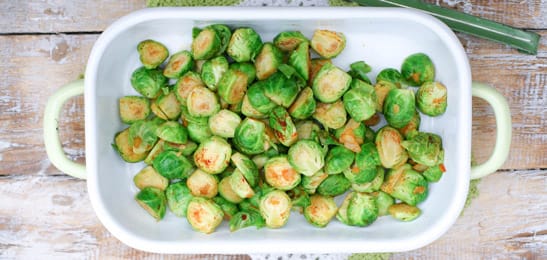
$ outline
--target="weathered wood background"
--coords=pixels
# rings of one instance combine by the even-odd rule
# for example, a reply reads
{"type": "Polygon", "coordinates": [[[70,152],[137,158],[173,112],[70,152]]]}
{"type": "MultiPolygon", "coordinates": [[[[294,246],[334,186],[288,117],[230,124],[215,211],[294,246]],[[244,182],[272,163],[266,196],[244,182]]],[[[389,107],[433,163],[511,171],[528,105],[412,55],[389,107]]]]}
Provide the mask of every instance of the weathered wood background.
{"type": "MultiPolygon", "coordinates": [[[[76,78],[83,72],[91,47],[101,32],[113,21],[127,13],[144,7],[144,0],[101,1],[62,1],[0,0],[0,258],[35,258],[39,256],[73,258],[155,258],[160,256],[134,250],[124,245],[102,227],[91,208],[84,181],[68,177],[51,165],[45,154],[42,136],[42,113],[48,97],[64,84],[76,78]]],[[[493,85],[508,98],[513,116],[513,141],[510,157],[499,172],[483,179],[479,186],[480,195],[447,234],[431,245],[411,252],[395,254],[392,258],[470,258],[510,258],[547,259],[547,49],[547,1],[436,0],[429,1],[518,27],[535,31],[542,35],[540,51],[536,56],[524,55],[508,47],[469,36],[459,35],[471,61],[474,80],[493,85]]],[[[83,98],[78,96],[66,104],[60,125],[61,137],[65,150],[69,157],[80,162],[85,162],[83,98]]],[[[473,99],[473,153],[479,162],[487,159],[494,145],[495,123],[492,110],[484,101],[473,99]]],[[[189,255],[175,257],[206,259],[212,255],[189,255]]],[[[247,258],[242,255],[225,258],[247,258]]]]}

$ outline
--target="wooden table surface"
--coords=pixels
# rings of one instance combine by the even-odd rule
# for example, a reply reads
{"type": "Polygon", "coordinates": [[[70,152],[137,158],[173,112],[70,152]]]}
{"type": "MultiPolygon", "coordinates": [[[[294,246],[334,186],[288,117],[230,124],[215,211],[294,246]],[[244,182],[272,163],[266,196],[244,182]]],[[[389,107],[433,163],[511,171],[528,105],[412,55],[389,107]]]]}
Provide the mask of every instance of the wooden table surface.
{"type": "MultiPolygon", "coordinates": [[[[78,78],[83,71],[91,48],[101,32],[114,20],[145,5],[143,0],[93,1],[62,1],[0,0],[0,237],[0,258],[34,258],[38,257],[89,258],[119,257],[124,258],[155,258],[159,256],[129,248],[116,239],[101,225],[91,207],[85,181],[68,177],[51,165],[45,153],[42,134],[42,115],[47,98],[64,84],[78,78]]],[[[522,54],[506,46],[460,34],[460,39],[470,59],[474,80],[494,85],[509,101],[513,118],[513,135],[511,152],[505,165],[496,173],[483,179],[479,185],[480,195],[445,235],[429,246],[410,252],[394,254],[392,258],[508,258],[547,259],[547,114],[546,110],[547,90],[547,0],[505,1],[476,0],[440,1],[431,1],[463,11],[542,34],[541,46],[536,56],[522,54]]],[[[70,159],[85,163],[83,97],[77,97],[65,104],[60,124],[61,140],[70,159]]],[[[483,100],[473,99],[473,153],[479,162],[487,159],[494,145],[495,122],[491,108],[483,100]]],[[[176,258],[210,258],[210,255],[187,255],[176,258]]],[[[241,255],[226,258],[247,258],[241,255]]]]}

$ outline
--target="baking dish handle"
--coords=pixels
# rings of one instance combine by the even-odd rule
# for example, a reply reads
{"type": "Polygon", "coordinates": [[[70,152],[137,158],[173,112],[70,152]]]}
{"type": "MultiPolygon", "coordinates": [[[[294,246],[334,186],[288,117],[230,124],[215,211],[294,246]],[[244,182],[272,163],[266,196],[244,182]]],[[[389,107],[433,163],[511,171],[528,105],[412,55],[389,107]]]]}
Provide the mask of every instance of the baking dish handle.
{"type": "Polygon", "coordinates": [[[472,166],[471,171],[471,179],[479,179],[497,171],[503,164],[507,158],[510,150],[512,130],[511,115],[508,103],[504,96],[494,88],[480,83],[472,83],[472,94],[474,97],[478,97],[485,100],[492,106],[496,121],[496,142],[493,152],[488,160],[480,165],[472,166]]]}
{"type": "Polygon", "coordinates": [[[84,179],[86,178],[86,170],[84,165],[77,163],[68,159],[62,147],[59,136],[58,129],[59,116],[63,105],[66,101],[75,96],[83,94],[84,90],[84,83],[83,78],[70,83],[57,90],[49,99],[46,105],[43,122],[43,135],[46,152],[51,163],[61,171],[74,177],[84,179]]]}

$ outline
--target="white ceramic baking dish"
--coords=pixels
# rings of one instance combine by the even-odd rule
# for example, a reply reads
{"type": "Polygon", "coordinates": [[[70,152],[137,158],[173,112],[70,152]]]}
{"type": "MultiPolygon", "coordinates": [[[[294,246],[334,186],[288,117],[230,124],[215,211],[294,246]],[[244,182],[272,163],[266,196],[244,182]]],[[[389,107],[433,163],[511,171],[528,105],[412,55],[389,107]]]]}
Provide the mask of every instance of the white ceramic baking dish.
{"type": "Polygon", "coordinates": [[[447,231],[459,216],[465,202],[470,176],[477,178],[493,172],[505,161],[510,145],[511,124],[508,106],[504,98],[492,88],[481,85],[472,85],[470,67],[464,51],[457,38],[449,28],[433,17],[409,10],[388,8],[157,8],[137,11],[122,18],[110,26],[98,39],[90,55],[84,81],[78,81],[61,88],[51,97],[45,112],[44,125],[45,143],[51,162],[67,174],[87,179],[89,196],[98,218],[113,235],[129,246],[146,251],[166,253],[249,253],[272,252],[391,252],[415,249],[431,243],[447,231]],[[446,172],[440,182],[432,185],[429,197],[420,205],[423,215],[411,223],[400,222],[388,217],[379,218],[372,226],[364,228],[347,227],[334,220],[324,229],[313,228],[299,213],[293,213],[287,225],[278,230],[248,228],[231,234],[225,222],[214,234],[206,235],[192,231],[186,220],[168,213],[163,221],[157,222],[134,202],[136,191],[131,178],[142,168],[143,164],[128,164],[121,160],[111,146],[114,134],[125,127],[119,120],[117,105],[118,97],[135,93],[129,82],[132,71],[140,66],[135,46],[142,40],[151,38],[166,44],[171,53],[190,47],[192,27],[208,25],[212,23],[224,23],[233,27],[251,26],[261,34],[264,41],[271,41],[275,34],[284,30],[299,30],[309,37],[318,28],[330,29],[343,32],[347,38],[347,48],[334,62],[346,70],[351,61],[364,60],[373,67],[372,78],[381,68],[392,67],[398,68],[405,56],[417,52],[425,52],[432,58],[437,70],[437,79],[448,87],[448,110],[443,116],[433,119],[422,116],[421,129],[442,135],[444,144],[446,172]],[[69,161],[64,154],[56,131],[59,111],[67,99],[84,91],[85,86],[86,167],[69,161]],[[492,156],[485,164],[471,169],[470,164],[471,132],[471,93],[487,100],[493,107],[497,121],[497,143],[492,156]]]}

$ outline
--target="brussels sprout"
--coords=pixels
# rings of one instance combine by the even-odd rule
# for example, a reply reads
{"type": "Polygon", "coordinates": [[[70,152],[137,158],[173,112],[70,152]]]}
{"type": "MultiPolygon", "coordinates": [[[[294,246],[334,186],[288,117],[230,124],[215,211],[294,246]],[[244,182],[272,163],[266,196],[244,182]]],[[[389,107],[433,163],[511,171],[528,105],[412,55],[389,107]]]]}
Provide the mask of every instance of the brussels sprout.
{"type": "Polygon", "coordinates": [[[121,119],[123,123],[130,124],[145,119],[149,116],[150,112],[150,103],[148,99],[144,97],[134,96],[126,96],[119,99],[119,114],[121,119]]]}
{"type": "Polygon", "coordinates": [[[217,196],[213,198],[213,202],[220,206],[224,214],[224,218],[228,220],[230,220],[239,210],[237,205],[231,202],[230,202],[222,197],[218,196],[217,196]]]}
{"type": "Polygon", "coordinates": [[[328,104],[329,103],[318,103],[313,117],[327,128],[336,129],[343,127],[346,122],[347,118],[346,110],[345,110],[343,102],[340,100],[336,102],[328,104]]]}
{"type": "Polygon", "coordinates": [[[186,217],[189,223],[194,230],[204,233],[209,234],[213,232],[221,223],[223,219],[224,214],[220,206],[218,205],[210,199],[199,197],[193,197],[190,201],[187,207],[187,212],[186,217]]]}
{"type": "Polygon", "coordinates": [[[231,156],[231,160],[233,164],[243,175],[251,187],[253,187],[257,185],[259,176],[259,172],[257,167],[253,161],[246,156],[240,153],[236,152],[231,156]]]}
{"type": "Polygon", "coordinates": [[[299,140],[313,140],[319,142],[319,133],[321,130],[319,126],[319,125],[312,121],[299,121],[296,125],[299,140]]]}
{"type": "Polygon", "coordinates": [[[149,165],[151,165],[153,160],[162,152],[164,151],[165,141],[164,141],[160,139],[159,140],[150,151],[144,160],[145,163],[149,165]]]}
{"type": "Polygon", "coordinates": [[[374,88],[370,85],[358,79],[353,79],[351,85],[351,89],[344,94],[343,99],[344,106],[347,111],[350,115],[355,121],[363,121],[368,119],[374,115],[376,111],[377,99],[374,88]]]}
{"type": "Polygon", "coordinates": [[[163,176],[170,180],[175,179],[182,179],[188,177],[193,170],[193,165],[186,157],[178,155],[178,153],[174,151],[164,151],[157,156],[153,161],[153,166],[156,171],[163,176]]]}
{"type": "Polygon", "coordinates": [[[417,163],[425,165],[431,167],[435,166],[443,162],[444,158],[444,152],[442,146],[442,141],[441,137],[435,134],[431,133],[422,132],[418,132],[412,139],[401,142],[401,146],[405,148],[408,152],[410,158],[417,163]]]}
{"type": "Polygon", "coordinates": [[[181,112],[181,105],[179,101],[177,100],[176,95],[174,92],[168,92],[168,94],[163,94],[158,97],[155,101],[155,103],[157,107],[168,120],[174,120],[178,118],[180,116],[181,112]]]}
{"type": "Polygon", "coordinates": [[[217,53],[215,54],[218,56],[223,54],[227,48],[232,34],[231,30],[228,26],[221,24],[213,24],[208,26],[205,28],[210,28],[214,29],[217,33],[220,39],[220,47],[217,53]]]}
{"type": "Polygon", "coordinates": [[[408,124],[403,127],[398,129],[401,134],[406,138],[404,139],[412,139],[418,132],[421,120],[420,113],[416,111],[414,115],[408,124]]]}
{"type": "Polygon", "coordinates": [[[268,98],[265,94],[265,81],[259,81],[249,87],[247,94],[249,102],[253,109],[257,110],[260,113],[265,114],[269,114],[273,108],[278,106],[268,98]]]}
{"type": "Polygon", "coordinates": [[[251,155],[259,154],[265,151],[267,146],[265,132],[265,125],[263,122],[247,117],[242,122],[235,130],[235,135],[233,141],[235,146],[244,153],[251,155]]]}
{"type": "Polygon", "coordinates": [[[162,190],[162,191],[166,189],[169,183],[168,179],[159,174],[153,167],[147,166],[134,176],[133,180],[136,187],[140,189],[143,189],[147,187],[153,187],[162,190]]]}
{"type": "Polygon", "coordinates": [[[314,114],[316,107],[316,102],[313,96],[313,91],[308,86],[302,90],[293,104],[289,107],[288,111],[292,117],[303,120],[308,118],[314,114]]]}
{"type": "Polygon", "coordinates": [[[261,216],[264,218],[267,227],[272,228],[279,228],[285,225],[289,218],[290,214],[290,210],[292,206],[291,201],[289,197],[285,192],[278,190],[274,190],[265,194],[260,200],[259,208],[261,216]]]}
{"type": "Polygon", "coordinates": [[[129,128],[126,129],[116,134],[112,146],[119,154],[124,161],[132,163],[141,161],[145,159],[148,153],[147,152],[139,153],[135,153],[132,145],[130,145],[129,128]]]}
{"type": "Polygon", "coordinates": [[[257,70],[255,69],[255,65],[249,62],[243,62],[241,63],[234,63],[230,64],[230,69],[235,70],[242,72],[247,75],[249,85],[253,82],[254,82],[257,76],[257,70]]]}
{"type": "Polygon", "coordinates": [[[378,215],[380,216],[384,216],[389,214],[388,210],[391,205],[395,204],[395,200],[389,195],[387,193],[380,191],[379,191],[372,193],[376,198],[376,204],[378,208],[378,215]]]}
{"type": "Polygon", "coordinates": [[[301,42],[298,46],[291,54],[289,57],[289,64],[295,69],[299,76],[305,80],[309,80],[309,76],[311,67],[311,62],[309,48],[309,42],[301,42]]]}
{"type": "Polygon", "coordinates": [[[162,139],[166,141],[179,144],[183,144],[187,142],[188,134],[188,132],[186,128],[185,128],[179,123],[175,121],[167,121],[159,126],[156,131],[157,136],[162,139]]]}
{"type": "Polygon", "coordinates": [[[193,124],[204,125],[208,125],[208,117],[200,116],[194,116],[190,114],[187,107],[185,106],[181,106],[181,120],[183,124],[184,125],[193,124]]]}
{"type": "Polygon", "coordinates": [[[227,52],[230,57],[237,62],[247,62],[255,59],[260,50],[262,45],[262,41],[260,35],[255,31],[251,28],[237,28],[233,33],[231,37],[230,41],[228,45],[227,52]]]}
{"type": "Polygon", "coordinates": [[[243,198],[236,194],[234,190],[232,188],[230,183],[231,175],[223,178],[222,179],[219,183],[218,188],[219,194],[228,201],[234,203],[240,203],[243,199],[243,198]]]}
{"type": "Polygon", "coordinates": [[[317,187],[329,176],[326,172],[320,170],[320,171],[317,172],[310,176],[302,176],[302,178],[301,185],[306,192],[310,194],[315,194],[316,192],[317,187]]]}
{"type": "Polygon", "coordinates": [[[337,56],[342,52],[345,47],[346,39],[343,33],[326,30],[316,30],[313,35],[311,42],[311,46],[321,57],[326,58],[333,58],[337,56]]]}
{"type": "Polygon", "coordinates": [[[317,193],[322,195],[329,196],[337,196],[342,194],[346,192],[351,186],[351,182],[341,174],[337,174],[335,175],[330,175],[319,185],[317,189],[317,193]]]}
{"type": "Polygon", "coordinates": [[[301,182],[301,177],[299,173],[292,167],[288,160],[286,156],[282,155],[283,156],[277,156],[269,159],[264,166],[264,177],[266,182],[273,187],[282,190],[290,190],[297,186],[301,182]]]}
{"type": "Polygon", "coordinates": [[[216,177],[201,170],[197,169],[190,175],[186,181],[186,184],[190,191],[193,196],[200,197],[211,198],[215,197],[218,193],[218,181],[216,177]]]}
{"type": "Polygon", "coordinates": [[[193,62],[192,54],[188,51],[184,50],[179,52],[172,55],[163,71],[163,75],[168,78],[176,79],[180,77],[187,72],[191,70],[194,65],[194,60],[193,62]]]}
{"type": "Polygon", "coordinates": [[[230,220],[229,225],[231,233],[240,229],[252,226],[256,226],[257,230],[265,226],[265,221],[260,214],[252,211],[246,212],[248,211],[240,211],[235,214],[230,220]]]}
{"type": "Polygon", "coordinates": [[[202,143],[208,139],[213,136],[213,134],[207,124],[196,123],[190,122],[187,126],[188,134],[189,138],[194,141],[198,143],[202,143]]]}
{"type": "Polygon", "coordinates": [[[163,120],[168,120],[167,116],[162,112],[154,101],[154,99],[150,106],[151,112],[157,117],[155,118],[159,118],[163,120]]]}
{"type": "Polygon", "coordinates": [[[147,69],[144,67],[140,67],[133,72],[131,78],[131,84],[136,91],[142,95],[148,98],[154,98],[158,95],[161,88],[167,84],[167,78],[162,75],[161,71],[152,69],[152,70],[147,69]]]}
{"type": "Polygon", "coordinates": [[[380,71],[376,78],[376,82],[378,83],[382,81],[385,81],[393,83],[397,88],[401,88],[403,80],[402,81],[402,76],[398,70],[393,68],[387,68],[380,71]]]}
{"type": "Polygon", "coordinates": [[[337,219],[344,224],[349,225],[351,225],[350,224],[347,213],[348,208],[351,201],[351,200],[356,193],[357,192],[349,192],[346,196],[338,209],[336,216],[337,219]]]}
{"type": "Polygon", "coordinates": [[[152,40],[148,39],[140,42],[137,46],[137,52],[138,50],[140,60],[144,67],[148,69],[155,69],[165,61],[169,55],[169,53],[167,49],[164,45],[159,42],[152,40]]]}
{"type": "Polygon", "coordinates": [[[146,187],[140,191],[135,197],[135,199],[141,207],[145,209],[148,213],[158,221],[164,218],[166,207],[166,199],[163,191],[157,188],[153,187],[146,187]]]}
{"type": "Polygon", "coordinates": [[[256,69],[256,76],[259,80],[263,80],[267,78],[276,72],[278,67],[283,61],[283,53],[275,46],[271,43],[265,43],[262,47],[261,51],[257,56],[254,64],[256,69]]]}
{"type": "Polygon", "coordinates": [[[145,153],[151,150],[155,144],[158,139],[156,134],[157,126],[153,121],[139,121],[132,124],[129,128],[129,144],[132,148],[135,154],[140,154],[145,153]]]}
{"type": "Polygon", "coordinates": [[[202,81],[206,84],[208,88],[214,91],[217,89],[217,86],[223,75],[229,68],[229,64],[227,60],[224,56],[219,56],[212,59],[206,61],[203,65],[201,71],[201,77],[202,81]]]}
{"type": "Polygon", "coordinates": [[[348,205],[347,210],[347,219],[350,225],[363,227],[372,224],[377,218],[379,214],[377,205],[376,204],[376,199],[374,196],[364,193],[356,192],[351,198],[348,205]]]}
{"type": "Polygon", "coordinates": [[[366,142],[368,143],[364,143],[361,147],[361,151],[360,152],[356,154],[356,162],[359,166],[360,167],[371,167],[378,166],[382,165],[381,162],[378,150],[375,144],[371,142],[366,142]]]}
{"type": "Polygon", "coordinates": [[[375,139],[376,148],[377,148],[381,163],[385,168],[394,168],[405,163],[408,158],[408,154],[404,148],[401,145],[403,138],[399,132],[395,129],[388,126],[386,126],[381,129],[378,132],[375,139]]]}
{"type": "Polygon", "coordinates": [[[335,131],[335,136],[341,144],[342,144],[348,149],[356,153],[362,151],[360,146],[364,141],[364,136],[367,129],[363,124],[355,121],[351,118],[344,127],[340,128],[335,131]]]}
{"type": "Polygon", "coordinates": [[[232,151],[230,144],[222,138],[213,136],[201,143],[197,149],[194,154],[194,161],[196,166],[200,169],[207,173],[212,174],[217,174],[221,173],[228,166],[232,151]]]}
{"type": "Polygon", "coordinates": [[[204,60],[209,59],[217,55],[221,47],[221,40],[219,35],[215,29],[208,27],[210,28],[205,28],[200,31],[198,35],[194,38],[191,46],[192,52],[194,59],[199,60],[204,60]]]}
{"type": "Polygon", "coordinates": [[[397,168],[392,169],[386,174],[385,180],[381,187],[382,191],[387,193],[396,199],[398,199],[410,205],[414,206],[425,200],[428,194],[428,183],[422,175],[412,169],[409,164],[405,164],[397,168]]]}
{"type": "Polygon", "coordinates": [[[412,221],[417,218],[421,214],[421,210],[419,208],[403,203],[399,203],[397,204],[391,205],[388,209],[389,214],[396,219],[407,222],[412,221]]]}
{"type": "Polygon", "coordinates": [[[234,137],[236,127],[241,123],[241,118],[235,113],[229,110],[223,109],[214,115],[209,118],[208,125],[210,129],[213,134],[225,138],[230,138],[234,137]]]}
{"type": "MultiPolygon", "coordinates": [[[[241,113],[246,116],[248,117],[257,118],[266,118],[267,116],[268,115],[259,111],[250,103],[250,99],[248,94],[246,94],[243,99],[242,103],[241,104],[241,113]]],[[[252,88],[252,87],[247,91],[250,92],[252,88]]]]}
{"type": "Polygon", "coordinates": [[[245,94],[247,90],[248,80],[247,75],[239,70],[230,69],[224,73],[218,84],[218,94],[226,103],[231,104],[236,104],[242,101],[245,94]]]}
{"type": "Polygon", "coordinates": [[[287,194],[290,198],[292,203],[292,207],[293,209],[298,211],[301,213],[303,213],[305,207],[309,206],[311,202],[310,201],[310,197],[308,193],[300,186],[296,186],[296,187],[292,189],[287,191],[287,194]]]}
{"type": "Polygon", "coordinates": [[[404,61],[401,67],[401,74],[404,80],[408,83],[413,86],[420,86],[427,82],[433,81],[435,77],[435,68],[430,58],[425,54],[421,53],[417,53],[407,57],[404,61]]]}
{"type": "Polygon", "coordinates": [[[198,74],[192,71],[189,71],[180,78],[177,81],[174,88],[175,94],[179,102],[183,105],[187,105],[187,99],[190,93],[196,88],[205,88],[205,85],[198,74]]]}
{"type": "Polygon", "coordinates": [[[353,164],[355,165],[350,169],[345,169],[343,172],[344,177],[352,184],[363,184],[371,181],[376,177],[377,173],[376,167],[358,167],[357,164],[353,164]]]}
{"type": "Polygon", "coordinates": [[[354,191],[361,192],[372,192],[379,191],[382,184],[383,184],[385,173],[383,167],[376,167],[376,171],[375,176],[373,180],[369,182],[359,183],[352,183],[352,187],[354,191]]]}
{"type": "Polygon", "coordinates": [[[300,89],[295,79],[285,77],[282,72],[277,72],[264,81],[264,95],[276,104],[282,106],[286,108],[290,106],[294,101],[298,95],[300,89]]]}
{"type": "Polygon", "coordinates": [[[282,144],[286,146],[290,146],[298,140],[298,134],[295,126],[288,112],[282,107],[278,106],[278,107],[274,108],[270,114],[269,121],[269,126],[274,130],[275,136],[282,144]]]}
{"type": "Polygon", "coordinates": [[[349,168],[354,161],[355,155],[352,151],[342,146],[336,146],[328,151],[325,161],[325,171],[329,174],[339,174],[344,170],[349,168]]]}
{"type": "Polygon", "coordinates": [[[290,147],[288,153],[288,159],[291,165],[300,173],[306,176],[310,176],[320,170],[324,165],[324,158],[325,154],[321,146],[317,142],[310,140],[300,140],[290,147]]]}
{"type": "Polygon", "coordinates": [[[388,94],[385,99],[383,110],[384,115],[386,120],[388,124],[396,128],[401,128],[407,125],[412,119],[415,113],[415,101],[414,92],[409,89],[392,89],[388,94]]]}
{"type": "Polygon", "coordinates": [[[274,43],[281,51],[288,52],[292,51],[298,47],[302,42],[307,42],[308,40],[301,32],[297,31],[286,31],[278,34],[274,39],[274,43]]]}
{"type": "Polygon", "coordinates": [[[187,212],[187,208],[190,201],[193,197],[189,188],[187,187],[185,182],[179,182],[171,184],[167,188],[166,193],[167,203],[171,211],[178,217],[185,217],[187,212]]]}
{"type": "Polygon", "coordinates": [[[358,61],[351,64],[350,65],[350,69],[351,69],[349,73],[354,79],[360,80],[368,84],[372,84],[369,78],[366,74],[370,72],[372,69],[370,66],[363,61],[358,61]]]}
{"type": "Polygon", "coordinates": [[[419,88],[416,94],[416,105],[419,110],[425,114],[432,116],[438,116],[444,114],[447,108],[447,89],[442,83],[438,82],[426,82],[419,88]]]}
{"type": "Polygon", "coordinates": [[[430,167],[422,173],[422,174],[428,182],[438,182],[446,170],[443,164],[439,164],[439,165],[431,167],[430,167]]]}
{"type": "Polygon", "coordinates": [[[397,88],[395,84],[391,82],[387,81],[378,81],[375,85],[374,87],[377,98],[377,106],[376,108],[378,112],[383,112],[384,103],[387,96],[390,91],[397,88]]]}
{"type": "Polygon", "coordinates": [[[190,115],[200,117],[205,117],[212,116],[220,110],[220,105],[216,95],[208,89],[203,87],[197,87],[192,90],[189,94],[187,100],[187,108],[190,115]]]}
{"type": "Polygon", "coordinates": [[[319,101],[326,103],[332,103],[340,99],[349,88],[352,80],[351,76],[334,65],[330,63],[325,63],[316,75],[312,84],[312,88],[315,96],[319,101]]]}
{"type": "Polygon", "coordinates": [[[308,81],[311,86],[317,74],[326,63],[332,63],[330,59],[313,58],[315,59],[311,59],[310,74],[309,79],[308,81]]]}
{"type": "Polygon", "coordinates": [[[239,197],[244,198],[249,198],[254,197],[255,193],[247,180],[243,174],[239,169],[235,169],[229,179],[230,185],[232,189],[239,197]]]}
{"type": "Polygon", "coordinates": [[[314,195],[310,197],[310,205],[304,208],[304,215],[307,221],[311,224],[318,227],[323,227],[327,226],[331,219],[336,215],[337,211],[337,206],[335,202],[333,197],[327,196],[318,195],[314,195]]]}

